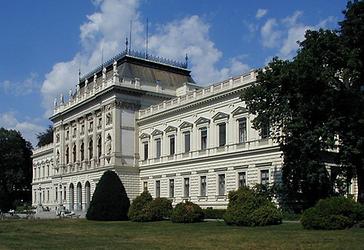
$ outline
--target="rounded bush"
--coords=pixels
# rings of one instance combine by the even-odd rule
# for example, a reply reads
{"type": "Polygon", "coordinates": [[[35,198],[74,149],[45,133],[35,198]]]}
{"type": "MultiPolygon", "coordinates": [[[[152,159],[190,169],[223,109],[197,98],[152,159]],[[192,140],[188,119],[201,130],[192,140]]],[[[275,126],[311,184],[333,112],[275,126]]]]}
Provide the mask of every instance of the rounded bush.
{"type": "Polygon", "coordinates": [[[364,206],[356,202],[350,198],[342,197],[333,197],[321,200],[313,207],[306,210],[303,214],[301,218],[301,223],[305,229],[326,229],[328,230],[343,229],[351,227],[355,224],[364,219],[364,206]]]}
{"type": "Polygon", "coordinates": [[[274,225],[277,225],[282,223],[282,214],[274,205],[268,204],[270,205],[263,206],[254,211],[251,215],[251,220],[254,226],[274,225]]]}
{"type": "Polygon", "coordinates": [[[176,205],[172,212],[171,217],[171,221],[175,223],[190,223],[199,222],[203,221],[204,217],[204,215],[203,211],[200,206],[191,202],[187,201],[186,202],[182,202],[176,205]]]}
{"type": "Polygon", "coordinates": [[[97,185],[95,190],[87,212],[86,217],[89,220],[113,221],[120,220],[126,220],[128,219],[127,215],[130,204],[129,198],[128,198],[124,187],[120,179],[116,173],[112,171],[106,171],[102,176],[97,185]]]}
{"type": "Polygon", "coordinates": [[[265,192],[261,192],[260,189],[255,189],[247,187],[242,187],[235,191],[229,192],[229,201],[228,206],[223,218],[228,225],[249,226],[260,226],[280,224],[282,221],[282,214],[280,211],[271,200],[269,196],[265,192]]]}
{"type": "Polygon", "coordinates": [[[140,222],[146,221],[150,221],[149,216],[147,212],[148,207],[153,200],[153,199],[149,192],[148,191],[144,191],[138,196],[134,199],[130,207],[128,215],[130,220],[140,222]]]}
{"type": "Polygon", "coordinates": [[[161,220],[170,218],[171,213],[173,208],[171,200],[170,200],[166,198],[156,198],[148,204],[146,208],[146,217],[147,217],[149,221],[159,221],[161,220]]]}

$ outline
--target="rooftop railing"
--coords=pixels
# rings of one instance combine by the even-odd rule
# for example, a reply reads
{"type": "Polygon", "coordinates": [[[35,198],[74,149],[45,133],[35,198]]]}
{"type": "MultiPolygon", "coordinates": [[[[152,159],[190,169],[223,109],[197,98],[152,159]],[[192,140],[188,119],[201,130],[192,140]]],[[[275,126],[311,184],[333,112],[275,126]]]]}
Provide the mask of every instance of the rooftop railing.
{"type": "Polygon", "coordinates": [[[256,71],[251,71],[251,72],[220,82],[214,84],[202,89],[196,90],[185,95],[181,96],[175,98],[156,105],[153,105],[143,110],[139,110],[139,114],[138,118],[140,119],[174,108],[178,106],[186,104],[220,93],[230,89],[236,88],[236,87],[249,84],[256,81],[256,71]]]}
{"type": "Polygon", "coordinates": [[[96,73],[102,71],[103,68],[112,65],[114,61],[117,61],[125,56],[135,57],[136,58],[154,62],[163,64],[167,65],[184,69],[187,69],[187,61],[185,62],[180,62],[178,61],[165,58],[144,53],[139,51],[133,50],[125,50],[108,60],[103,63],[90,72],[86,74],[81,77],[80,81],[84,81],[87,78],[91,77],[96,73]]]}

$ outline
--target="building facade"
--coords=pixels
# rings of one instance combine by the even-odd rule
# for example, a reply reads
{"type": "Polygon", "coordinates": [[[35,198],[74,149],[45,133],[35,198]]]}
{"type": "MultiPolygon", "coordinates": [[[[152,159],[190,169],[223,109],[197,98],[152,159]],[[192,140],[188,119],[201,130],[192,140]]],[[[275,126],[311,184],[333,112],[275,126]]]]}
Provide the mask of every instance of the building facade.
{"type": "Polygon", "coordinates": [[[148,190],[154,197],[167,197],[173,200],[173,205],[186,199],[205,207],[227,207],[227,193],[245,185],[272,183],[280,180],[281,176],[282,157],[278,146],[269,137],[269,128],[258,131],[252,128],[251,121],[253,117],[247,111],[245,104],[240,98],[241,91],[256,81],[256,72],[253,71],[203,88],[194,83],[186,64],[155,57],[146,57],[138,52],[125,51],[81,78],[75,91],[70,91],[67,102],[62,95],[54,102],[54,113],[50,119],[53,123],[54,133],[54,143],[33,151],[33,178],[32,187],[33,205],[47,207],[53,210],[61,204],[70,210],[87,210],[97,183],[105,170],[113,170],[118,174],[131,200],[144,190],[148,190]]]}

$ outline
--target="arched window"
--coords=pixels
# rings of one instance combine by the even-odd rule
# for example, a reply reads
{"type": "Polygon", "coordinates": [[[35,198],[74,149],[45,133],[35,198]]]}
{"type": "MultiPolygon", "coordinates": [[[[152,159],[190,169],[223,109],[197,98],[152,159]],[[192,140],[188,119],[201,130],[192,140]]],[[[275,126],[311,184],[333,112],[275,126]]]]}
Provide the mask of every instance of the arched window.
{"type": "Polygon", "coordinates": [[[88,149],[89,155],[89,159],[92,159],[93,157],[93,141],[94,140],[90,139],[88,149]]]}
{"type": "Polygon", "coordinates": [[[84,142],[82,141],[80,148],[81,161],[85,160],[84,159],[84,142]]]}

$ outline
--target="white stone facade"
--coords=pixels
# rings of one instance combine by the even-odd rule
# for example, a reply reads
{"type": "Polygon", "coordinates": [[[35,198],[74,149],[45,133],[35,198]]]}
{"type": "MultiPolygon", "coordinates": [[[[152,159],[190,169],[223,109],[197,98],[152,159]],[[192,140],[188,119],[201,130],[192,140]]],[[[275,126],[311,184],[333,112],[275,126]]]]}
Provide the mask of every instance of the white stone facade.
{"type": "Polygon", "coordinates": [[[254,185],[258,183],[273,183],[281,180],[282,155],[278,145],[271,140],[267,131],[256,131],[251,124],[253,117],[247,112],[245,104],[240,98],[242,90],[256,81],[256,72],[252,71],[246,74],[223,81],[204,88],[194,84],[189,71],[184,68],[123,53],[93,72],[82,78],[75,93],[71,91],[69,99],[66,103],[62,95],[55,103],[55,110],[51,119],[54,125],[54,143],[33,151],[33,205],[47,207],[54,209],[61,204],[70,210],[87,210],[98,180],[106,170],[116,171],[124,185],[128,196],[132,200],[146,188],[154,197],[167,197],[173,200],[173,205],[186,199],[205,207],[225,208],[227,204],[227,193],[243,185],[254,185]]]}

